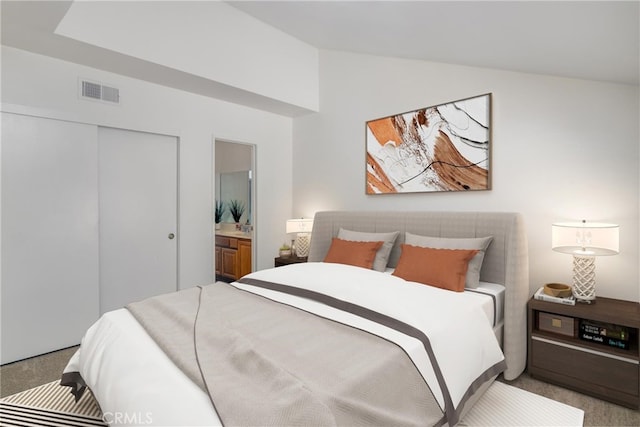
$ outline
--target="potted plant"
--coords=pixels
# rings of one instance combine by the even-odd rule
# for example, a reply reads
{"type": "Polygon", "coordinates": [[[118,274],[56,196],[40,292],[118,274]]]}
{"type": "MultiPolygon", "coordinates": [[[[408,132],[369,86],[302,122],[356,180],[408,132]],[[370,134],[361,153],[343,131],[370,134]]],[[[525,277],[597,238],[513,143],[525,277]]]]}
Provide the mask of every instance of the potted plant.
{"type": "Polygon", "coordinates": [[[239,224],[241,218],[245,210],[245,208],[244,203],[238,200],[234,199],[229,202],[229,211],[233,218],[235,223],[239,224]]]}
{"type": "Polygon", "coordinates": [[[215,203],[215,219],[216,229],[220,229],[220,223],[224,214],[224,212],[226,208],[223,201],[220,201],[216,200],[215,203]]]}
{"type": "Polygon", "coordinates": [[[290,246],[288,244],[284,243],[283,243],[279,249],[279,256],[282,257],[288,257],[292,255],[292,251],[290,246]]]}

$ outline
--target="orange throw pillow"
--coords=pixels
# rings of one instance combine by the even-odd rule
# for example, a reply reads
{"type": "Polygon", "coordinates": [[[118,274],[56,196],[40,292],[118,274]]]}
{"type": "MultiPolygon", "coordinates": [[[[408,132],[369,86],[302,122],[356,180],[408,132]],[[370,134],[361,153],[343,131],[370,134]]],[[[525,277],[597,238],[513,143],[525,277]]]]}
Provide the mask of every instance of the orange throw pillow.
{"type": "Polygon", "coordinates": [[[337,263],[351,265],[371,269],[377,253],[384,242],[380,241],[366,242],[352,241],[333,238],[332,243],[326,256],[323,262],[332,263],[337,263]]]}
{"type": "Polygon", "coordinates": [[[478,250],[450,249],[437,249],[401,244],[401,255],[393,274],[404,279],[458,292],[464,291],[467,270],[469,261],[477,254],[478,250]]]}

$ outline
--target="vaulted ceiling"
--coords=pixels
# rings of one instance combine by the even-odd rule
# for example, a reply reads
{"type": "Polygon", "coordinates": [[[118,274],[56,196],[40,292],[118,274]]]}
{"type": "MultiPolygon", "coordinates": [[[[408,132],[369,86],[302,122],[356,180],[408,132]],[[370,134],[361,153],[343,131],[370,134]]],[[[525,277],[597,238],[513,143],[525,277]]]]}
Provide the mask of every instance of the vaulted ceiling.
{"type": "Polygon", "coordinates": [[[340,50],[386,56],[409,58],[464,65],[639,85],[640,71],[640,10],[638,1],[231,1],[233,6],[299,39],[319,48],[340,50]]]}
{"type": "MultiPolygon", "coordinates": [[[[259,20],[316,48],[422,60],[635,85],[640,85],[640,1],[312,1],[228,1],[230,5],[259,20]]],[[[302,113],[298,107],[276,102],[266,97],[236,90],[218,82],[101,48],[56,34],[56,28],[72,5],[72,1],[2,1],[2,44],[142,79],[193,92],[292,116],[302,113]]],[[[171,31],[179,31],[183,25],[187,35],[189,23],[181,19],[171,31]]],[[[184,5],[191,3],[193,14],[198,12],[197,2],[177,2],[184,5]]],[[[153,15],[139,18],[151,21],[153,15]]]]}

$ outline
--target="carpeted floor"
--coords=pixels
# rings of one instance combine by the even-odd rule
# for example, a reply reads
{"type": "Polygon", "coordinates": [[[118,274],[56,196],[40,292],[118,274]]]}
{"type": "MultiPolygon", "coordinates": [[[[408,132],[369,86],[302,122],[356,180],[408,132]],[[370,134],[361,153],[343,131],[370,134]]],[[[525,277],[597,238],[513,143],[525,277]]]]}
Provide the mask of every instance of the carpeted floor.
{"type": "MultiPolygon", "coordinates": [[[[504,381],[506,384],[532,392],[583,410],[585,412],[584,421],[584,426],[640,426],[640,411],[629,409],[531,378],[525,373],[514,381],[504,381]]],[[[5,397],[40,385],[59,380],[62,370],[77,347],[73,347],[0,367],[0,397],[5,397]]]]}
{"type": "Polygon", "coordinates": [[[0,366],[0,398],[4,397],[56,380],[60,379],[62,371],[73,354],[74,354],[78,347],[76,346],[43,355],[0,366]]]}

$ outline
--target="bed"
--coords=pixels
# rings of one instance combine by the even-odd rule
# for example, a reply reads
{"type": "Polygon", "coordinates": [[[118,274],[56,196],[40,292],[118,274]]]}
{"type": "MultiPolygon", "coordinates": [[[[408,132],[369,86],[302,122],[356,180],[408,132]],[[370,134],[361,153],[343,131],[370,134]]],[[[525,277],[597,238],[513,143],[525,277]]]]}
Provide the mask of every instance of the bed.
{"type": "Polygon", "coordinates": [[[526,301],[528,297],[527,244],[521,215],[514,213],[454,212],[366,212],[338,211],[316,213],[308,262],[254,272],[231,284],[216,283],[160,296],[106,314],[87,331],[80,348],[64,370],[62,383],[79,395],[85,386],[91,389],[111,425],[455,425],[501,372],[508,381],[520,375],[526,365],[526,301]],[[416,263],[406,255],[418,245],[421,257],[424,253],[464,255],[467,263],[482,252],[475,285],[467,290],[472,269],[465,268],[461,281],[464,291],[456,292],[404,279],[403,272],[415,270],[416,263]],[[427,246],[434,241],[451,243],[488,240],[483,250],[441,246],[435,251],[427,246]],[[366,246],[368,268],[345,264],[330,257],[360,256],[366,246]],[[394,234],[383,243],[376,239],[394,234]]]}

